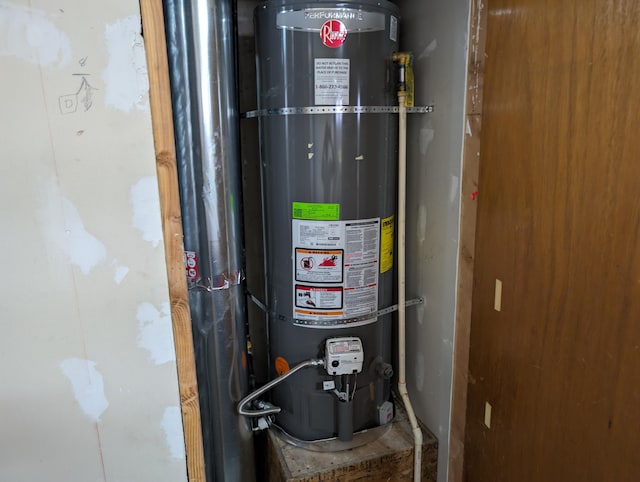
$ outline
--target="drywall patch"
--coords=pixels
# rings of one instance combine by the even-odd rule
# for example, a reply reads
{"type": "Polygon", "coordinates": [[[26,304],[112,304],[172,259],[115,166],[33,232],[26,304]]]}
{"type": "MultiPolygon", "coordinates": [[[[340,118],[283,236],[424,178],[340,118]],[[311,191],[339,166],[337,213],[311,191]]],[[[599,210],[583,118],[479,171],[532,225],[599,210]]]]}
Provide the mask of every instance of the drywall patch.
{"type": "Polygon", "coordinates": [[[101,416],[109,405],[104,393],[104,383],[102,374],[95,369],[96,363],[89,360],[77,358],[70,358],[62,361],[59,366],[62,372],[71,384],[72,389],[75,399],[83,411],[89,418],[95,422],[99,421],[101,416]]]}
{"type": "Polygon", "coordinates": [[[69,37],[62,31],[56,27],[48,13],[42,10],[22,6],[6,1],[0,1],[0,56],[12,56],[43,67],[54,65],[61,68],[71,61],[71,49],[69,37]]]}
{"type": "Polygon", "coordinates": [[[435,131],[433,129],[424,127],[420,129],[419,140],[419,148],[421,155],[426,155],[428,148],[430,144],[433,140],[435,135],[435,131]]]}
{"type": "Polygon", "coordinates": [[[460,181],[458,176],[453,175],[451,178],[449,196],[449,200],[450,204],[455,204],[458,197],[458,194],[460,186],[460,181]]]}
{"type": "Polygon", "coordinates": [[[429,57],[433,54],[437,48],[437,40],[435,39],[434,38],[418,56],[417,59],[421,59],[429,57]]]}
{"type": "Polygon", "coordinates": [[[108,63],[102,74],[105,91],[104,101],[106,106],[127,112],[133,109],[144,111],[149,110],[149,101],[148,96],[149,86],[143,38],[140,34],[141,28],[141,20],[139,15],[132,15],[105,26],[105,38],[108,55],[108,63]]]}
{"type": "Polygon", "coordinates": [[[146,302],[138,306],[136,316],[138,320],[138,332],[137,343],[140,348],[144,348],[149,352],[151,360],[157,365],[175,361],[175,352],[169,303],[163,303],[159,311],[152,303],[146,302]]]}
{"type": "Polygon", "coordinates": [[[62,201],[64,221],[64,244],[63,248],[71,263],[79,268],[84,275],[88,274],[98,264],[106,258],[106,248],[97,238],[87,231],[77,209],[69,199],[63,197],[62,201]]]}
{"type": "Polygon", "coordinates": [[[130,194],[133,216],[132,222],[134,227],[141,232],[144,240],[150,242],[153,247],[157,247],[162,239],[162,231],[160,207],[160,202],[156,178],[152,176],[141,178],[131,189],[130,194]]]}
{"type": "Polygon", "coordinates": [[[180,408],[176,406],[165,407],[162,419],[162,425],[172,458],[185,460],[185,446],[182,422],[180,408]]]}
{"type": "Polygon", "coordinates": [[[119,285],[123,280],[129,272],[129,267],[121,265],[117,259],[112,260],[112,266],[114,270],[114,279],[115,283],[119,285]]]}
{"type": "Polygon", "coordinates": [[[49,245],[64,253],[69,261],[80,269],[82,273],[86,275],[90,273],[92,269],[106,258],[106,249],[103,243],[86,230],[82,219],[76,207],[61,191],[57,184],[52,181],[42,189],[45,195],[42,200],[43,205],[39,212],[40,223],[44,231],[45,238],[49,245]]]}
{"type": "Polygon", "coordinates": [[[424,243],[426,238],[427,220],[427,215],[426,206],[422,204],[419,207],[418,211],[417,234],[419,243],[422,244],[424,243]]]}

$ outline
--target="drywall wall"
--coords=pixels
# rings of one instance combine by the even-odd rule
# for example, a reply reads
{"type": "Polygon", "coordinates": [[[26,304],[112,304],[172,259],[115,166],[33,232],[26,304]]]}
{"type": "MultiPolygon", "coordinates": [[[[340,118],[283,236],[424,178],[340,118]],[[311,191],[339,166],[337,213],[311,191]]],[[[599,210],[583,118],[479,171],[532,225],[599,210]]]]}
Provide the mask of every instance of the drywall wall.
{"type": "Polygon", "coordinates": [[[463,131],[469,14],[470,2],[466,0],[437,0],[417,1],[404,0],[397,2],[401,9],[401,48],[413,51],[416,85],[416,105],[434,104],[435,112],[428,115],[410,115],[408,119],[408,136],[407,297],[423,296],[427,305],[407,310],[407,345],[408,387],[417,415],[439,438],[438,482],[446,482],[449,449],[450,418],[458,254],[463,131]]]}
{"type": "Polygon", "coordinates": [[[0,69],[2,73],[0,151],[0,199],[1,245],[0,310],[3,330],[0,339],[0,480],[186,481],[184,447],[164,257],[148,97],[148,84],[137,0],[102,2],[63,0],[55,2],[39,1],[0,1],[0,69]]]}

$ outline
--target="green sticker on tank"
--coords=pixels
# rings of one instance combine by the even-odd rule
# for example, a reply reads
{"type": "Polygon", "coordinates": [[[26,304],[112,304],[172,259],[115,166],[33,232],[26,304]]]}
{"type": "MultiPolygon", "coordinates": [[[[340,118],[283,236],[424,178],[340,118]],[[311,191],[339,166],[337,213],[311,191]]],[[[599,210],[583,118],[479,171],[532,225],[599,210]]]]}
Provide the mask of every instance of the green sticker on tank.
{"type": "Polygon", "coordinates": [[[326,203],[312,203],[292,202],[292,215],[293,219],[315,220],[326,221],[340,220],[340,204],[326,203]]]}

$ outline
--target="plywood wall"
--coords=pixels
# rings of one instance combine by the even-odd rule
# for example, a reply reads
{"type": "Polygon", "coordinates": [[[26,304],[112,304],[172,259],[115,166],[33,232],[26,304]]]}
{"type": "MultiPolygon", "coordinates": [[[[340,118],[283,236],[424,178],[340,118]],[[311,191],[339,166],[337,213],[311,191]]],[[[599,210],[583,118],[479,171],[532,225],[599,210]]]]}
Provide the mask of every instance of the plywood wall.
{"type": "Polygon", "coordinates": [[[186,481],[184,445],[172,333],[148,95],[148,81],[138,2],[133,0],[98,2],[63,0],[54,3],[43,1],[0,2],[0,69],[2,73],[0,149],[0,222],[3,230],[0,245],[0,311],[2,331],[0,347],[0,480],[93,480],[186,481]]]}

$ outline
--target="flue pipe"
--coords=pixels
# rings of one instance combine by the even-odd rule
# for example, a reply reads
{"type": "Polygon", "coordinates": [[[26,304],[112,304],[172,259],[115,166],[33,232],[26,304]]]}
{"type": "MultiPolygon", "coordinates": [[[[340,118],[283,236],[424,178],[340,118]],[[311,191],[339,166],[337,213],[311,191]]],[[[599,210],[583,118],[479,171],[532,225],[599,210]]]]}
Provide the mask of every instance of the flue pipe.
{"type": "Polygon", "coordinates": [[[237,104],[235,51],[234,0],[164,0],[177,153],[177,157],[185,249],[190,270],[188,277],[189,299],[192,321],[207,481],[244,482],[255,480],[252,431],[249,420],[236,414],[236,404],[248,391],[246,347],[246,311],[243,284],[243,245],[239,142],[239,116],[237,104]]]}

